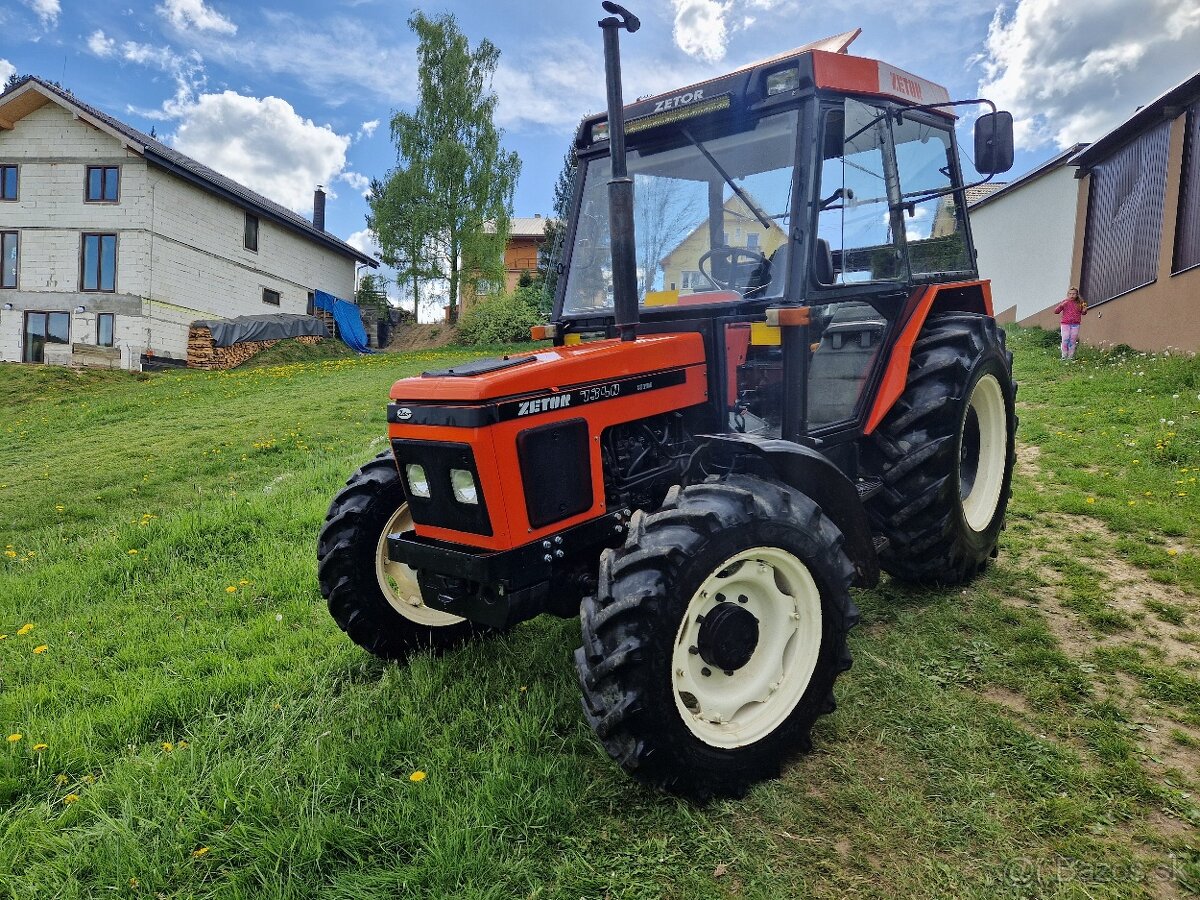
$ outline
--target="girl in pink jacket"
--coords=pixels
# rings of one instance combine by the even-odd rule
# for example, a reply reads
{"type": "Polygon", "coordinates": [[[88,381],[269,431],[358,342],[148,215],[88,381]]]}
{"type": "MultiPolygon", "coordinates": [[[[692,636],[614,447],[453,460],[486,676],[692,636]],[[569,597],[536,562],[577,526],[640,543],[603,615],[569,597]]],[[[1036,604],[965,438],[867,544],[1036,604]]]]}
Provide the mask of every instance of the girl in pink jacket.
{"type": "Polygon", "coordinates": [[[1054,309],[1054,313],[1061,313],[1060,325],[1061,339],[1061,352],[1063,360],[1073,360],[1075,356],[1081,319],[1087,312],[1087,304],[1080,295],[1077,287],[1071,287],[1067,295],[1054,309]]]}

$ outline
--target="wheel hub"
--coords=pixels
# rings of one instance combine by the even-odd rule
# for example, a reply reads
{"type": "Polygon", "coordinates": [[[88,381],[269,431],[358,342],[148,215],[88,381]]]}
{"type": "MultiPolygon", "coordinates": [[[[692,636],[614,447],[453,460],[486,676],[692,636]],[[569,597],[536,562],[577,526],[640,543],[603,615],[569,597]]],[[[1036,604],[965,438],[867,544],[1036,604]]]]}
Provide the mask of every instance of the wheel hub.
{"type": "Polygon", "coordinates": [[[743,606],[730,602],[723,602],[706,615],[697,635],[697,647],[701,658],[708,664],[729,674],[742,668],[752,657],[759,641],[759,620],[743,606]]]}

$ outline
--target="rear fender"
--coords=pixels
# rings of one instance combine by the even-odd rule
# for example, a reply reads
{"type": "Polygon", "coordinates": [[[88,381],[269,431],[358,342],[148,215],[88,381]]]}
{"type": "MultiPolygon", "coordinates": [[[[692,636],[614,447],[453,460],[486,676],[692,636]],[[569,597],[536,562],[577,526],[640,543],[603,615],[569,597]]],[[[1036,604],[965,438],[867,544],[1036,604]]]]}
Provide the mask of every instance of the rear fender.
{"type": "Polygon", "coordinates": [[[877,393],[864,428],[864,434],[872,434],[905,390],[913,346],[918,338],[930,313],[953,312],[971,312],[989,316],[993,315],[989,280],[931,285],[916,292],[910,297],[901,316],[901,330],[893,346],[877,393]]]}
{"type": "Polygon", "coordinates": [[[875,586],[879,580],[879,565],[869,521],[856,487],[846,475],[826,457],[813,449],[783,439],[768,439],[741,434],[699,436],[727,453],[749,456],[767,464],[776,478],[811,498],[834,523],[845,537],[845,550],[855,569],[854,586],[867,588],[875,586]]]}

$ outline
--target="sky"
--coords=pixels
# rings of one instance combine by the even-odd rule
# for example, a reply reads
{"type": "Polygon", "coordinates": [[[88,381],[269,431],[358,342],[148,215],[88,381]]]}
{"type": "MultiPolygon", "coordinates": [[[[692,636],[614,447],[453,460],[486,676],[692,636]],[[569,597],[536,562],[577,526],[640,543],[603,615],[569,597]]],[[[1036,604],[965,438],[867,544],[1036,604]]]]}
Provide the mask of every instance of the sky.
{"type": "MultiPolygon", "coordinates": [[[[599,0],[447,0],[409,5],[386,0],[288,0],[260,3],[225,0],[0,0],[0,80],[14,71],[57,81],[86,101],[300,213],[311,215],[313,188],[322,183],[328,192],[327,229],[363,250],[372,251],[363,194],[371,177],[383,177],[396,162],[388,123],[397,110],[411,110],[416,100],[416,42],[405,21],[413,8],[454,15],[473,45],[486,36],[502,52],[493,85],[505,145],[523,160],[513,211],[520,216],[551,213],[554,184],[579,119],[605,106],[599,0]]],[[[1016,116],[1017,156],[1011,179],[1078,141],[1092,141],[1200,67],[1200,0],[1016,0],[1002,4],[973,0],[626,0],[644,25],[636,35],[621,34],[626,99],[692,84],[824,36],[862,27],[851,53],[880,59],[948,87],[955,100],[986,96],[1016,116]]]]}

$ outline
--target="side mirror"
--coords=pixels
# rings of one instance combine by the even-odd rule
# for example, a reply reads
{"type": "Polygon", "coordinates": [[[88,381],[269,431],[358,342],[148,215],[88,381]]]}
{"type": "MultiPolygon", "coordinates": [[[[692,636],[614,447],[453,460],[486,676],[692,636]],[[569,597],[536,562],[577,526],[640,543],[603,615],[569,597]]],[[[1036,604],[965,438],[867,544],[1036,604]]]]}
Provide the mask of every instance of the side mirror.
{"type": "Polygon", "coordinates": [[[999,111],[982,115],[976,120],[974,132],[974,156],[976,169],[982,174],[989,175],[998,174],[1009,171],[1012,167],[1014,160],[1013,118],[1011,112],[999,111]]]}

